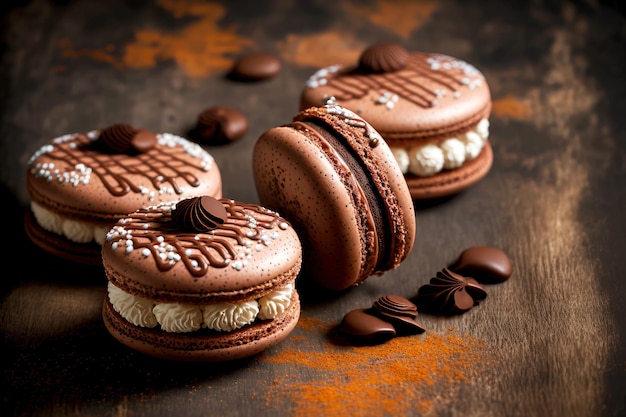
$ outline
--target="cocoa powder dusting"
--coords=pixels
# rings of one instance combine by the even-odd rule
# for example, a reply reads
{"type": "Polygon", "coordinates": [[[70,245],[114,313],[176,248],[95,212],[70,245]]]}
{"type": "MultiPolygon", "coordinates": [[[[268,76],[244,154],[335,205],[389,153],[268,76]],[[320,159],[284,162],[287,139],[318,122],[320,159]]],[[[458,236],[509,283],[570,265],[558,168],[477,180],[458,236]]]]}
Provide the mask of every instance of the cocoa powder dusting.
{"type": "Polygon", "coordinates": [[[135,40],[117,48],[110,44],[99,49],[77,48],[70,39],[64,39],[59,42],[62,56],[66,58],[88,58],[109,64],[116,68],[146,69],[156,67],[159,62],[175,61],[188,77],[197,78],[208,76],[227,69],[232,65],[234,59],[229,56],[238,54],[247,46],[251,45],[253,41],[237,34],[234,27],[222,28],[219,21],[226,16],[226,10],[222,5],[215,3],[200,3],[191,1],[161,0],[157,3],[175,18],[195,18],[195,20],[176,32],[163,31],[155,29],[144,29],[135,31],[135,40]]]}
{"type": "MultiPolygon", "coordinates": [[[[433,411],[439,402],[452,399],[456,388],[477,374],[481,365],[488,360],[484,341],[451,330],[442,335],[429,332],[422,335],[392,339],[384,344],[373,346],[354,346],[328,342],[314,351],[307,349],[306,340],[295,335],[290,339],[297,344],[286,343],[275,355],[264,357],[275,366],[276,377],[266,399],[267,407],[291,407],[291,416],[331,415],[340,416],[405,415],[433,411]],[[298,376],[307,373],[312,382],[302,382],[298,376]]],[[[333,326],[318,320],[302,316],[298,328],[331,334],[333,326]]]]}
{"type": "Polygon", "coordinates": [[[507,95],[507,96],[494,100],[492,110],[494,114],[500,117],[505,117],[522,120],[529,118],[532,114],[532,109],[529,103],[511,95],[507,95]]]}
{"type": "Polygon", "coordinates": [[[400,1],[392,2],[380,0],[368,7],[366,4],[348,2],[343,6],[347,14],[355,18],[364,20],[374,25],[388,30],[405,39],[409,37],[412,32],[421,27],[428,22],[431,16],[438,8],[438,3],[434,0],[423,0],[418,2],[408,1],[400,1]]]}

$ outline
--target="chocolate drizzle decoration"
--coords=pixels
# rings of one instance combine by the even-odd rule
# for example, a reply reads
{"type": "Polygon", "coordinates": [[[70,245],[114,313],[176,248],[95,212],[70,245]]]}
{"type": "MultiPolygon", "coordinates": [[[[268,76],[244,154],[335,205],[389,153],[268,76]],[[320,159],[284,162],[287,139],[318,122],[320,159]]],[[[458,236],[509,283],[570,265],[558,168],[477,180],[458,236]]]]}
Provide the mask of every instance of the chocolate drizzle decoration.
{"type": "Polygon", "coordinates": [[[114,124],[100,131],[99,141],[105,148],[115,153],[133,154],[134,153],[143,153],[148,151],[156,146],[157,142],[156,134],[152,132],[142,129],[138,129],[128,124],[114,124]]]}
{"type": "MultiPolygon", "coordinates": [[[[174,211],[180,210],[179,203],[167,202],[154,206],[146,207],[128,215],[114,226],[106,237],[114,249],[123,249],[127,254],[137,250],[146,257],[151,257],[160,271],[168,271],[181,261],[193,277],[205,277],[210,268],[222,268],[231,267],[237,270],[245,269],[249,255],[257,253],[270,244],[280,233],[290,227],[289,223],[275,212],[254,204],[247,204],[228,199],[219,199],[227,213],[227,220],[220,227],[204,232],[181,232],[180,227],[173,219],[174,211]],[[258,250],[249,250],[253,246],[258,250]]],[[[185,212],[184,207],[177,216],[185,212]]]]}
{"type": "Polygon", "coordinates": [[[429,283],[421,287],[418,291],[417,300],[421,310],[447,315],[451,315],[463,313],[469,310],[480,301],[486,298],[487,294],[483,287],[474,279],[469,277],[465,277],[454,272],[447,268],[437,273],[435,277],[431,278],[429,283]]]}
{"type": "Polygon", "coordinates": [[[359,59],[359,69],[366,73],[386,73],[398,71],[406,66],[409,56],[408,51],[400,45],[388,43],[378,43],[370,46],[363,51],[359,59]]]}
{"type": "Polygon", "coordinates": [[[210,196],[204,196],[185,199],[178,202],[172,212],[172,218],[179,226],[183,231],[205,232],[216,228],[220,225],[225,223],[228,217],[228,213],[220,201],[210,196]]]}
{"type": "Polygon", "coordinates": [[[338,65],[321,68],[306,81],[307,88],[331,87],[332,95],[338,102],[362,99],[373,91],[380,92],[380,96],[374,100],[392,109],[396,100],[405,100],[423,108],[435,107],[445,98],[457,100],[467,91],[479,88],[485,84],[484,76],[477,68],[459,59],[444,55],[417,52],[408,54],[405,63],[402,51],[392,59],[393,54],[377,52],[378,48],[385,49],[377,44],[364,51],[357,65],[346,67],[338,65]]]}

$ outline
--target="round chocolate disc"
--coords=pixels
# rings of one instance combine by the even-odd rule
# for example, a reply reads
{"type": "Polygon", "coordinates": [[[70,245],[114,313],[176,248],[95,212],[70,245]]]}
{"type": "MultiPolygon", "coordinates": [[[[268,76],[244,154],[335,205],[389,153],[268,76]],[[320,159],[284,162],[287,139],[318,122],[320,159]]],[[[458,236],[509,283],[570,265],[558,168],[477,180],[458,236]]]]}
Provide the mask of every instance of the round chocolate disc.
{"type": "Polygon", "coordinates": [[[368,309],[356,309],[347,313],[344,317],[338,329],[340,332],[356,341],[363,343],[382,343],[392,338],[397,334],[393,325],[371,314],[367,313],[368,309]]]}
{"type": "Polygon", "coordinates": [[[242,56],[236,61],[232,70],[232,74],[235,78],[252,81],[267,79],[275,76],[280,73],[282,66],[281,61],[275,56],[269,53],[263,52],[253,52],[242,56]]]}
{"type": "Polygon", "coordinates": [[[481,283],[498,283],[506,281],[510,276],[512,272],[512,267],[510,259],[507,254],[498,248],[486,246],[474,246],[463,251],[453,268],[454,271],[466,277],[471,277],[481,283]]]}
{"type": "Polygon", "coordinates": [[[131,142],[133,148],[138,152],[142,153],[147,151],[153,148],[157,145],[157,141],[156,134],[150,131],[142,129],[139,129],[132,139],[131,142]]]}
{"type": "Polygon", "coordinates": [[[409,58],[409,54],[407,50],[400,45],[389,43],[378,43],[370,46],[364,50],[359,59],[359,66],[361,70],[367,73],[380,73],[393,72],[404,68],[409,58]]]}
{"type": "Polygon", "coordinates": [[[248,130],[248,121],[244,114],[234,108],[219,106],[214,106],[204,110],[199,114],[196,128],[194,134],[198,139],[207,144],[220,144],[232,142],[242,137],[248,130]]]}
{"type": "Polygon", "coordinates": [[[177,203],[175,208],[172,212],[172,218],[179,226],[183,230],[198,232],[204,232],[213,229],[226,222],[228,214],[221,201],[209,196],[195,197],[182,200],[177,203]]]}

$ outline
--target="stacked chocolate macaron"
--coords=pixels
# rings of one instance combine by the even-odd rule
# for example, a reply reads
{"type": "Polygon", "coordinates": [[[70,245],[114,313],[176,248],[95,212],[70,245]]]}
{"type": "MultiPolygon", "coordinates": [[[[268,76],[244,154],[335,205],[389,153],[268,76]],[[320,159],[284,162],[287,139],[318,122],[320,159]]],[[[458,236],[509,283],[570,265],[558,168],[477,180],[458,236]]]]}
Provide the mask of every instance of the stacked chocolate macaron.
{"type": "Polygon", "coordinates": [[[102,249],[102,259],[109,284],[103,307],[103,316],[107,329],[117,340],[135,350],[154,357],[185,361],[223,361],[252,356],[283,340],[296,326],[300,313],[299,298],[295,286],[302,259],[300,241],[289,222],[274,212],[258,205],[202,196],[140,209],[124,217],[108,233],[102,249]]]}

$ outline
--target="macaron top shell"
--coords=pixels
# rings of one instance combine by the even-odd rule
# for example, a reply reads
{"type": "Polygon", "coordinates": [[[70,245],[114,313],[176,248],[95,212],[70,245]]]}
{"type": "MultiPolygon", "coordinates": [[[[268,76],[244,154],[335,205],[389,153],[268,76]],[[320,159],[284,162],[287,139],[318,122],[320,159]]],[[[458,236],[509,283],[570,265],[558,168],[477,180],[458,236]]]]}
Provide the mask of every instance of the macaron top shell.
{"type": "Polygon", "coordinates": [[[114,125],[109,128],[85,133],[70,134],[56,138],[36,151],[28,162],[27,186],[33,201],[49,210],[62,213],[75,219],[107,224],[141,207],[197,195],[208,195],[221,198],[222,189],[221,174],[212,156],[198,145],[183,138],[169,133],[155,133],[122,125],[114,125]],[[104,131],[110,133],[105,141],[104,131]]]}
{"type": "Polygon", "coordinates": [[[390,146],[403,146],[411,144],[416,139],[436,140],[453,136],[464,132],[477,124],[480,120],[488,117],[491,110],[490,90],[482,73],[473,66],[463,61],[446,55],[422,52],[413,52],[406,55],[398,54],[397,47],[386,45],[375,45],[364,52],[358,64],[351,66],[335,65],[320,69],[309,78],[301,94],[300,109],[322,105],[332,96],[339,104],[355,112],[366,120],[388,141],[390,146]]]}
{"type": "Polygon", "coordinates": [[[213,228],[200,231],[193,229],[182,229],[171,214],[176,211],[176,202],[165,203],[140,209],[120,220],[109,232],[102,249],[103,262],[110,282],[128,293],[160,302],[198,304],[221,302],[231,302],[259,298],[274,289],[292,282],[299,272],[302,254],[299,238],[289,223],[275,212],[253,204],[247,204],[228,199],[219,199],[226,213],[224,223],[216,222],[213,228]]]}
{"type": "Polygon", "coordinates": [[[404,179],[386,143],[368,123],[350,111],[334,104],[321,107],[309,108],[297,114],[291,124],[270,129],[259,138],[254,148],[253,167],[256,187],[262,205],[278,211],[290,220],[303,239],[304,260],[303,273],[327,288],[341,290],[360,283],[368,277],[397,267],[408,255],[413,246],[415,234],[415,221],[413,203],[404,179]]]}

